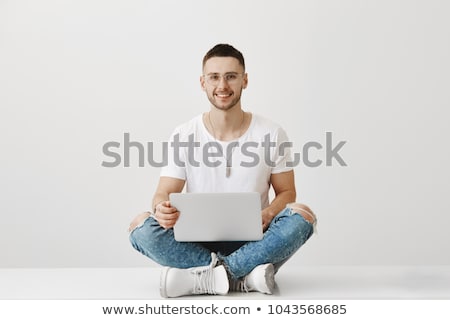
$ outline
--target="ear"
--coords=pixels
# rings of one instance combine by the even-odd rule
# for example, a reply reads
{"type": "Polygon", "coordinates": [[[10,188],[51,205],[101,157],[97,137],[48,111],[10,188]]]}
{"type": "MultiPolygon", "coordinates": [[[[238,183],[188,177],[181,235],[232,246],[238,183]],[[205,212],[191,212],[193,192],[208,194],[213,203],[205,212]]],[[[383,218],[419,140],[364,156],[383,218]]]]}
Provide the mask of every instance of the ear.
{"type": "Polygon", "coordinates": [[[206,88],[204,76],[200,76],[200,84],[203,91],[206,91],[206,88]]]}
{"type": "Polygon", "coordinates": [[[246,72],[243,77],[243,86],[242,84],[243,89],[246,89],[248,84],[248,75],[246,72]]]}

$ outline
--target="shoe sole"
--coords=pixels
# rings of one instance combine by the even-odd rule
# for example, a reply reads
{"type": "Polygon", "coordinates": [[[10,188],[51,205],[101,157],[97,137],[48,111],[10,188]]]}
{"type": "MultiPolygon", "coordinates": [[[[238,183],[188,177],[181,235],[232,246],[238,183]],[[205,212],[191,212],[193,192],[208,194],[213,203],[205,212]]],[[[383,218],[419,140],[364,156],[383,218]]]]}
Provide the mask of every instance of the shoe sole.
{"type": "Polygon", "coordinates": [[[161,272],[160,279],[160,295],[165,298],[169,298],[166,291],[166,281],[168,272],[170,268],[171,267],[164,267],[161,272]]]}
{"type": "Polygon", "coordinates": [[[263,292],[267,294],[272,294],[274,290],[275,286],[275,282],[274,277],[275,272],[273,264],[268,264],[265,271],[265,280],[267,287],[267,292],[263,292]]]}

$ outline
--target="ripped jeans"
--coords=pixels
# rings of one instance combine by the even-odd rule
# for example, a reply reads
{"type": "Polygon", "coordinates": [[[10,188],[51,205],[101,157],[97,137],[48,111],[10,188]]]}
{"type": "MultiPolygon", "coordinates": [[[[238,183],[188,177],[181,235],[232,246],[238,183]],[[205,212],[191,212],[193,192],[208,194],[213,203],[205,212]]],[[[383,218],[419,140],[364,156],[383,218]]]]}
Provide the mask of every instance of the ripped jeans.
{"type": "MultiPolygon", "coordinates": [[[[130,234],[130,240],[134,248],[160,265],[178,268],[188,268],[209,265],[211,261],[211,252],[216,252],[219,259],[224,264],[227,271],[234,280],[246,275],[258,265],[272,263],[277,271],[281,265],[289,259],[313,234],[313,224],[307,220],[292,207],[288,205],[272,220],[262,239],[258,241],[242,242],[177,242],[174,238],[173,229],[163,229],[155,219],[149,217],[140,225],[135,228],[130,234]]],[[[314,215],[310,214],[314,219],[315,225],[316,219],[314,215]]]]}

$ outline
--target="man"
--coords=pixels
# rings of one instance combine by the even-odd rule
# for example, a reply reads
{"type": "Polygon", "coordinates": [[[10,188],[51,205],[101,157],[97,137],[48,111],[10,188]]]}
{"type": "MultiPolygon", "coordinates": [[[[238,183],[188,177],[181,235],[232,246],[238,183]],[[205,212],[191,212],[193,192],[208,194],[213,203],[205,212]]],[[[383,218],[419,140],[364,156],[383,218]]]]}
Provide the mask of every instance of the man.
{"type": "Polygon", "coordinates": [[[296,252],[312,234],[316,220],[315,216],[307,206],[295,202],[296,194],[293,168],[286,164],[290,161],[290,150],[281,147],[288,141],[284,130],[278,125],[267,119],[243,110],[241,104],[241,95],[248,83],[243,55],[231,45],[217,44],[203,58],[203,74],[200,78],[200,83],[211,104],[209,111],[176,128],[170,140],[187,141],[190,136],[202,146],[213,141],[222,146],[222,152],[215,159],[221,165],[209,166],[202,163],[197,166],[192,164],[192,159],[202,159],[202,147],[175,153],[171,151],[168,165],[162,169],[158,186],[153,199],[153,213],[147,212],[138,215],[130,224],[130,240],[135,249],[165,267],[162,272],[160,289],[162,297],[173,297],[195,294],[225,294],[230,290],[247,292],[254,291],[271,294],[275,286],[274,275],[282,264],[296,252]],[[225,242],[201,243],[175,242],[172,229],[181,213],[168,202],[170,193],[182,192],[186,184],[186,192],[260,192],[262,209],[261,213],[264,236],[262,240],[247,243],[225,242]],[[247,142],[256,142],[258,146],[251,157],[243,149],[226,147],[231,143],[240,146],[247,142]],[[268,194],[270,186],[274,189],[275,197],[269,204],[268,194]],[[269,139],[272,153],[267,154],[269,139]],[[244,166],[243,162],[254,164],[244,166]]]}

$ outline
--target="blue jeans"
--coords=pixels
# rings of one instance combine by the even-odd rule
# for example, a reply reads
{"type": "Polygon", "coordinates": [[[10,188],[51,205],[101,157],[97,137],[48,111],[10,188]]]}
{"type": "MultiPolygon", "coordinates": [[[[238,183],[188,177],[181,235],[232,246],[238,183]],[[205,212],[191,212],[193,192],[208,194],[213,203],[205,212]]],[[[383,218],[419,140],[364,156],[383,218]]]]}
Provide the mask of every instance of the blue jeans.
{"type": "Polygon", "coordinates": [[[160,265],[178,268],[186,268],[209,265],[211,261],[211,252],[216,252],[231,277],[237,279],[246,275],[258,265],[272,263],[276,270],[294,254],[313,234],[313,225],[301,215],[290,208],[286,207],[274,218],[265,232],[262,240],[247,242],[177,242],[174,238],[173,229],[163,229],[156,220],[150,217],[132,231],[130,235],[130,240],[134,248],[160,265]]]}

